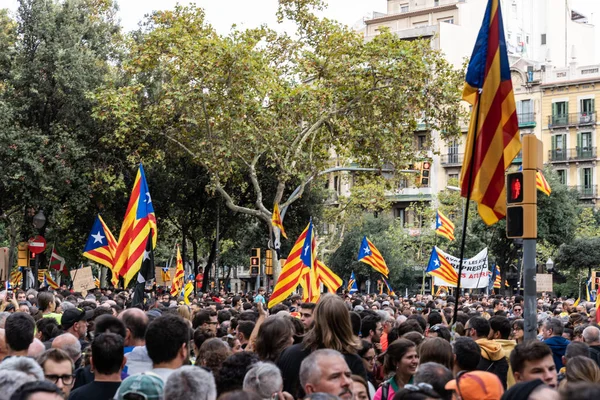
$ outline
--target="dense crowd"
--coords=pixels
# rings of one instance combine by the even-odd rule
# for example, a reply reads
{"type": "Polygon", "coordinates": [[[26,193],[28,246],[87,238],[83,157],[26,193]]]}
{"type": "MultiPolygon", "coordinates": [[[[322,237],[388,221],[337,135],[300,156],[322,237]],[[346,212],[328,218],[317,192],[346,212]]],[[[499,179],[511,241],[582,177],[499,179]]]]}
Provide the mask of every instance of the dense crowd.
{"type": "Polygon", "coordinates": [[[0,292],[0,400],[19,399],[123,399],[134,400],[225,399],[300,399],[413,400],[436,399],[488,400],[501,399],[600,399],[600,330],[595,321],[593,304],[543,296],[538,299],[538,340],[523,342],[523,298],[466,294],[457,299],[452,296],[439,297],[416,295],[410,298],[371,294],[324,294],[318,303],[303,303],[297,294],[267,310],[265,290],[250,294],[204,293],[187,305],[159,289],[147,292],[143,307],[132,307],[132,291],[97,290],[84,296],[63,288],[57,291],[0,292]],[[457,300],[456,324],[449,328],[457,300]]]}

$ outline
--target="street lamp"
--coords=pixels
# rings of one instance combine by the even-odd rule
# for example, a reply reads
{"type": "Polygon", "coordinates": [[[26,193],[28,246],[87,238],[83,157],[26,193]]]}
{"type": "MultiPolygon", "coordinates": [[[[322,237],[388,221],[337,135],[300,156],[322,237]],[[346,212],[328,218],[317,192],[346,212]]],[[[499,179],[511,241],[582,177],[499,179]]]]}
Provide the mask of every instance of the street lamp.
{"type": "Polygon", "coordinates": [[[547,272],[552,272],[554,268],[554,263],[552,259],[550,258],[549,257],[546,263],[546,266],[547,272]]]}

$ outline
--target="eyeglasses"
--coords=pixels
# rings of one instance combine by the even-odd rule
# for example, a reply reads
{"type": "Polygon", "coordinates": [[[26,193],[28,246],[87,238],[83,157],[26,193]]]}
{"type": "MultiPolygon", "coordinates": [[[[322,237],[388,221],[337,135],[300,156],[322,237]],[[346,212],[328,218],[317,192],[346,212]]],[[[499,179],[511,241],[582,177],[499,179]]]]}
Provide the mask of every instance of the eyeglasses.
{"type": "Polygon", "coordinates": [[[216,325],[219,323],[215,321],[209,321],[211,322],[207,322],[208,324],[212,325],[216,325]]]}
{"type": "Polygon", "coordinates": [[[361,357],[368,362],[372,362],[375,357],[376,356],[371,356],[367,357],[361,357]]]}
{"type": "Polygon", "coordinates": [[[61,379],[64,385],[70,385],[73,383],[74,375],[45,375],[45,378],[49,381],[55,384],[57,384],[59,379],[61,379]]]}
{"type": "Polygon", "coordinates": [[[515,312],[519,311],[523,311],[521,309],[517,308],[514,309],[515,312]]]}

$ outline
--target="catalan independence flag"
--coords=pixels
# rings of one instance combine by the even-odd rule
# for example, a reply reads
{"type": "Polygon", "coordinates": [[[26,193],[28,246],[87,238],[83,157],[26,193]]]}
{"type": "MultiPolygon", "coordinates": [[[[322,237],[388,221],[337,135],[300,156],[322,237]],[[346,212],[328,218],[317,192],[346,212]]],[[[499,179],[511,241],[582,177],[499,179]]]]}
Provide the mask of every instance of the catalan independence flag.
{"type": "Polygon", "coordinates": [[[537,171],[536,174],[536,188],[548,196],[550,196],[551,192],[551,188],[541,171],[537,171]]]}
{"type": "Polygon", "coordinates": [[[312,221],[311,221],[298,238],[289,254],[285,264],[284,265],[278,280],[269,299],[268,308],[270,308],[286,299],[291,292],[298,286],[300,277],[303,272],[303,268],[305,265],[300,256],[311,249],[310,248],[305,250],[305,243],[311,243],[312,235],[312,221]],[[309,228],[311,228],[310,235],[309,234],[309,228]]]}
{"type": "MultiPolygon", "coordinates": [[[[100,215],[98,215],[95,221],[85,246],[83,255],[88,258],[113,270],[114,258],[117,246],[117,243],[112,233],[100,215]]],[[[115,287],[118,282],[118,275],[114,273],[113,274],[112,282],[115,287]]]]}
{"type": "Polygon", "coordinates": [[[153,231],[153,249],[156,245],[157,233],[156,219],[153,206],[144,171],[143,166],[140,164],[129,201],[124,220],[120,233],[118,242],[114,258],[114,263],[113,272],[125,278],[125,288],[130,281],[138,272],[141,266],[142,260],[146,246],[146,242],[151,228],[153,231]]]}
{"type": "Polygon", "coordinates": [[[465,86],[463,92],[463,99],[473,106],[461,174],[461,196],[470,198],[478,203],[478,211],[484,222],[490,226],[506,215],[505,172],[521,148],[516,109],[506,48],[500,4],[500,0],[489,0],[467,71],[465,86]],[[469,177],[472,172],[472,183],[469,187],[469,177]]]}
{"type": "Polygon", "coordinates": [[[275,203],[273,210],[272,219],[272,225],[277,228],[280,229],[281,233],[282,236],[287,239],[287,234],[286,234],[284,229],[280,212],[278,203],[275,203]]]}
{"type": "Polygon", "coordinates": [[[184,280],[185,274],[183,263],[180,251],[179,246],[177,246],[176,265],[176,269],[174,278],[172,282],[170,294],[175,297],[179,296],[184,284],[184,280]]]}
{"type": "Polygon", "coordinates": [[[455,240],[454,232],[455,226],[442,212],[438,210],[436,214],[436,227],[435,232],[439,235],[444,237],[450,240],[455,240]]]}
{"type": "Polygon", "coordinates": [[[342,286],[343,280],[322,262],[317,259],[315,265],[316,274],[317,278],[317,284],[321,283],[327,288],[329,292],[334,293],[342,286]]]}
{"type": "Polygon", "coordinates": [[[458,275],[456,271],[452,265],[447,259],[440,251],[435,245],[432,250],[426,273],[428,273],[432,276],[437,277],[445,281],[450,285],[457,285],[458,281],[458,275]]]}
{"type": "Polygon", "coordinates": [[[55,290],[59,288],[59,286],[55,280],[52,277],[50,273],[50,271],[46,270],[44,277],[45,283],[51,288],[55,290]]]}
{"type": "Polygon", "coordinates": [[[391,287],[388,281],[384,278],[383,277],[383,281],[387,289],[388,293],[388,295],[393,296],[395,296],[395,293],[391,287]]]}
{"type": "Polygon", "coordinates": [[[350,294],[356,293],[358,292],[358,288],[355,276],[353,270],[350,277],[350,278],[348,282],[347,289],[350,294]]]}
{"type": "Polygon", "coordinates": [[[308,226],[305,241],[300,255],[300,259],[302,263],[302,268],[299,281],[300,284],[303,289],[303,301],[316,303],[320,296],[320,290],[317,273],[316,262],[317,264],[316,251],[316,239],[314,231],[314,226],[311,219],[308,226]]]}
{"type": "MultiPolygon", "coordinates": [[[[501,289],[501,274],[498,266],[497,263],[494,267],[494,270],[492,275],[495,277],[494,280],[493,288],[499,289],[500,287],[501,289]]],[[[509,287],[508,282],[505,281],[505,287],[509,287]]]]}
{"type": "Polygon", "coordinates": [[[388,278],[389,270],[384,259],[379,251],[365,235],[361,244],[358,257],[358,261],[361,261],[369,265],[386,277],[388,278]]]}

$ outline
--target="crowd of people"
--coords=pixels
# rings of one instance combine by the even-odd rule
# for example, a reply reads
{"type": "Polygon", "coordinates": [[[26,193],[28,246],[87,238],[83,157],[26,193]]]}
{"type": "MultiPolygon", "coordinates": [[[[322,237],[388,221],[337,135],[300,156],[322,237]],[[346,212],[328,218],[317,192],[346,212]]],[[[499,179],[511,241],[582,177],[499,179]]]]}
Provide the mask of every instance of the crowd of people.
{"type": "Polygon", "coordinates": [[[144,400],[215,399],[231,400],[278,399],[412,400],[587,399],[600,398],[600,332],[592,303],[575,304],[572,300],[542,296],[537,307],[539,339],[524,342],[523,298],[466,294],[461,297],[421,295],[405,298],[376,294],[323,294],[317,304],[303,302],[298,294],[267,310],[265,290],[247,294],[215,293],[198,295],[188,306],[159,289],[147,293],[143,306],[132,307],[132,291],[96,290],[90,294],[73,293],[64,287],[56,291],[37,290],[0,292],[0,400],[41,399],[105,400],[110,399],[144,400]],[[456,319],[453,313],[458,301],[456,319]]]}

